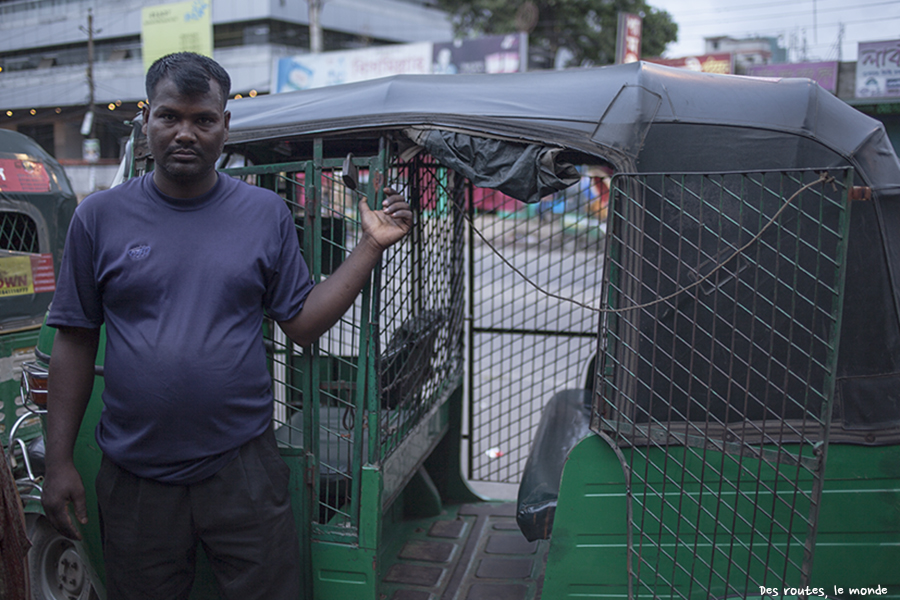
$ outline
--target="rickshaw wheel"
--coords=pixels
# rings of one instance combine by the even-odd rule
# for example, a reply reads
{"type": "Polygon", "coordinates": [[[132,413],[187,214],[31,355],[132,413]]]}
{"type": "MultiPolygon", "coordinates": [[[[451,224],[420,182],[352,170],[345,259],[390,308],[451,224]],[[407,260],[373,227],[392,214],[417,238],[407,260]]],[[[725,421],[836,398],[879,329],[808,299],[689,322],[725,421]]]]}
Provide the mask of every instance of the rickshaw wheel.
{"type": "Polygon", "coordinates": [[[95,600],[97,596],[93,589],[83,560],[77,551],[73,542],[60,534],[42,517],[38,517],[30,528],[30,538],[32,545],[28,555],[33,600],[95,600]]]}

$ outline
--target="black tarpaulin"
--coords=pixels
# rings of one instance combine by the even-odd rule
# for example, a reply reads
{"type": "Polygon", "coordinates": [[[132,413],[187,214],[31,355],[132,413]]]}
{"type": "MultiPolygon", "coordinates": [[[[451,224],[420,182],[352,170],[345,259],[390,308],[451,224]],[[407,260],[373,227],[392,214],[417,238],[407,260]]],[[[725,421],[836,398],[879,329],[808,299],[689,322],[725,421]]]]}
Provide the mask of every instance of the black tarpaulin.
{"type": "Polygon", "coordinates": [[[574,166],[556,159],[562,149],[533,144],[524,145],[491,138],[478,137],[451,131],[425,130],[408,133],[413,141],[422,146],[440,163],[455,170],[468,178],[477,186],[500,190],[504,193],[523,202],[536,203],[543,197],[562,190],[580,180],[580,176],[574,166]]]}

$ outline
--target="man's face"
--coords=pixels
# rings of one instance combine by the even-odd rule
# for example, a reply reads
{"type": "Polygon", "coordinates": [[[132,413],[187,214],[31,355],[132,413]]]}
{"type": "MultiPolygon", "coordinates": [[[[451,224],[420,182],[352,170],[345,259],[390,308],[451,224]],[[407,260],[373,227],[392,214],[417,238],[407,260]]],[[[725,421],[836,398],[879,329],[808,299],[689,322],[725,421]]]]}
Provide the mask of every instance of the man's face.
{"type": "Polygon", "coordinates": [[[148,144],[155,161],[154,180],[161,191],[175,197],[191,197],[202,194],[215,184],[217,177],[214,168],[228,135],[230,113],[223,110],[221,93],[217,82],[210,80],[210,90],[203,95],[185,96],[179,93],[175,84],[166,77],[158,83],[149,107],[143,107],[143,131],[148,138],[148,144]]]}

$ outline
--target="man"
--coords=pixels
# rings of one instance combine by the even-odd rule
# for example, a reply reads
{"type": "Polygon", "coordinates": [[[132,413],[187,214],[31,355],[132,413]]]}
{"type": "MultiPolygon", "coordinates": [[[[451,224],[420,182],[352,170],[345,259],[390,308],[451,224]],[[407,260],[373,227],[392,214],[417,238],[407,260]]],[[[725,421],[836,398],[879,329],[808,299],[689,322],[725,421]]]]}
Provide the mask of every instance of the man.
{"type": "Polygon", "coordinates": [[[301,256],[289,209],[277,195],[215,172],[215,164],[227,139],[230,114],[224,107],[231,88],[228,74],[213,60],[189,52],[159,58],[147,73],[143,127],[155,165],[152,173],[88,197],[78,208],[69,231],[57,290],[47,324],[57,328],[50,369],[47,433],[47,469],[42,501],[48,518],[64,535],[79,537],[66,508],[71,502],[77,520],[86,522],[84,488],[72,460],[74,442],[91,392],[100,325],[106,325],[104,410],[95,435],[104,455],[96,482],[109,598],[187,598],[192,584],[197,543],[203,544],[224,597],[236,600],[298,598],[300,593],[298,544],[290,506],[287,467],[279,457],[271,425],[272,394],[261,333],[264,311],[299,345],[308,346],[336,322],[351,305],[385,249],[408,233],[413,215],[404,199],[387,187],[381,212],[360,203],[362,239],[342,264],[326,281],[313,286],[301,256]]]}

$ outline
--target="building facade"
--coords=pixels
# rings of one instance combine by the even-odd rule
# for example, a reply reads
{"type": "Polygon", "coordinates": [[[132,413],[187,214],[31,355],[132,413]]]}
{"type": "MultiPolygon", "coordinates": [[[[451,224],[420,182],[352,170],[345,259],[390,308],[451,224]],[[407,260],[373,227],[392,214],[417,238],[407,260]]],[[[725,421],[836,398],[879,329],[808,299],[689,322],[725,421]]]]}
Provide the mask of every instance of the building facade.
{"type": "MultiPolygon", "coordinates": [[[[0,0],[0,127],[17,130],[33,138],[63,163],[82,160],[82,128],[91,93],[88,76],[89,36],[93,41],[92,73],[95,114],[93,133],[100,142],[100,162],[114,162],[119,157],[122,141],[129,131],[128,121],[139,111],[138,103],[145,98],[141,35],[142,9],[166,3],[158,0],[0,0]]],[[[213,33],[214,58],[226,68],[233,79],[232,94],[253,95],[269,93],[272,65],[280,58],[308,51],[310,44],[309,7],[305,0],[198,0],[210,4],[213,33]]],[[[320,14],[324,51],[398,43],[451,40],[454,34],[446,14],[436,8],[434,0],[323,0],[320,14]]]]}
{"type": "Polygon", "coordinates": [[[786,50],[778,45],[778,39],[773,37],[743,38],[738,39],[729,36],[705,37],[705,53],[710,54],[729,53],[733,55],[734,68],[736,73],[743,73],[746,68],[750,66],[777,63],[784,63],[786,59],[786,50]]]}

